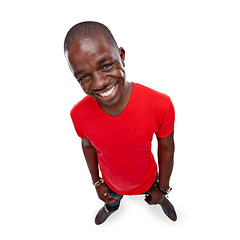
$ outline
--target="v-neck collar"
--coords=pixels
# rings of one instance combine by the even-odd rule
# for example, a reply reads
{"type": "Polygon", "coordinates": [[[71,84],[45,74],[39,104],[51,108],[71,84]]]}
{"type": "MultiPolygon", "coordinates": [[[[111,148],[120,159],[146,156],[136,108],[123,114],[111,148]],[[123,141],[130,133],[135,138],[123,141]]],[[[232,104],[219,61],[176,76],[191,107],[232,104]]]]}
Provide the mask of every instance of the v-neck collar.
{"type": "Polygon", "coordinates": [[[123,110],[119,115],[115,116],[115,117],[110,115],[103,110],[100,106],[96,99],[95,100],[97,106],[98,112],[99,110],[102,114],[111,119],[118,119],[124,115],[125,115],[125,111],[126,113],[129,108],[131,104],[135,90],[135,83],[132,82],[132,89],[130,97],[127,104],[123,110]]]}

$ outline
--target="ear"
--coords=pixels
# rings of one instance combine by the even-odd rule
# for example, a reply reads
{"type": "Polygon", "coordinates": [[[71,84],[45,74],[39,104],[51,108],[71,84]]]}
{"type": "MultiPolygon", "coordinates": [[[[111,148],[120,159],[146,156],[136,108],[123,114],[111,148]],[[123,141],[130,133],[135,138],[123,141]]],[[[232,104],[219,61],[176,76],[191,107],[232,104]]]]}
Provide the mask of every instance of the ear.
{"type": "Polygon", "coordinates": [[[121,47],[120,46],[119,51],[120,57],[122,61],[123,66],[125,67],[125,50],[121,47]]]}

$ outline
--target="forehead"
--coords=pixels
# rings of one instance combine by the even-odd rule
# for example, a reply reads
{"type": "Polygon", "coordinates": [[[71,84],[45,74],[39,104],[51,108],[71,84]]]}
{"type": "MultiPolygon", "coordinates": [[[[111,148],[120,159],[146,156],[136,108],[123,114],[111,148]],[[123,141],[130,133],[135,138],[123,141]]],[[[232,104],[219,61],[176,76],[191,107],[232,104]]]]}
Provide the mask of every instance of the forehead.
{"type": "Polygon", "coordinates": [[[111,44],[105,39],[100,34],[96,36],[89,39],[85,39],[80,41],[75,41],[70,44],[69,49],[67,55],[70,62],[82,59],[82,60],[85,59],[93,57],[98,57],[110,55],[114,55],[118,53],[118,48],[112,44],[111,44]]]}

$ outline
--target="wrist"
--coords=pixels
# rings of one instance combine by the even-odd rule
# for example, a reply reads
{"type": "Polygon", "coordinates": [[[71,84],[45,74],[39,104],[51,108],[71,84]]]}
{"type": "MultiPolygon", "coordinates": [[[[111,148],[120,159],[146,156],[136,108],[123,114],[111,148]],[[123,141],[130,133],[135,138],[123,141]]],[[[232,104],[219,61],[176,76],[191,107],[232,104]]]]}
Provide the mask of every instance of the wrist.
{"type": "Polygon", "coordinates": [[[158,183],[157,185],[157,188],[162,194],[166,196],[171,192],[172,188],[171,187],[163,188],[160,187],[158,183]]]}
{"type": "Polygon", "coordinates": [[[100,179],[95,182],[93,182],[93,185],[96,187],[100,185],[100,184],[105,182],[104,181],[102,178],[98,178],[100,179]]]}
{"type": "Polygon", "coordinates": [[[170,181],[166,179],[160,179],[160,176],[158,179],[158,183],[157,181],[159,187],[165,190],[166,189],[168,189],[170,187],[169,184],[170,181]]]}

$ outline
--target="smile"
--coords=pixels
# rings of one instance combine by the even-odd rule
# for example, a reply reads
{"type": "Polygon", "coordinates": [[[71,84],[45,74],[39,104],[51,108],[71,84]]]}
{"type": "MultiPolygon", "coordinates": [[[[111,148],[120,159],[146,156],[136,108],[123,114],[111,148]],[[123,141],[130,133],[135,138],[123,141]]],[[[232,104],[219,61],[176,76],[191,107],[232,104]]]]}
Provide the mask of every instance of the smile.
{"type": "Polygon", "coordinates": [[[103,93],[99,93],[100,96],[103,97],[107,97],[111,95],[112,95],[112,94],[114,91],[116,87],[116,85],[114,85],[111,89],[103,93]]]}

